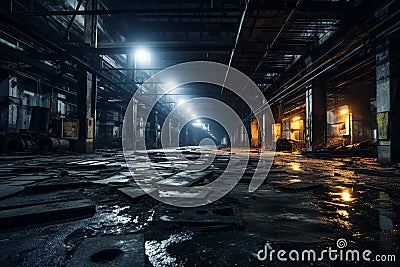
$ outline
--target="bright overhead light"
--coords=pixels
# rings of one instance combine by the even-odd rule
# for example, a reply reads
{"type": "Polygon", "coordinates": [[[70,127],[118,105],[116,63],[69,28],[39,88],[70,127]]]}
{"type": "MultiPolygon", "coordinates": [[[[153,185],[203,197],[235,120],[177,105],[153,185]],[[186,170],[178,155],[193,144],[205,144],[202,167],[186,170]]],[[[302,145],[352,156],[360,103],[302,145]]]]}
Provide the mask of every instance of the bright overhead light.
{"type": "Polygon", "coordinates": [[[178,106],[184,104],[186,102],[183,100],[179,100],[178,102],[178,106]]]}
{"type": "Polygon", "coordinates": [[[145,49],[140,49],[135,52],[135,63],[138,64],[150,64],[150,53],[145,49]]]}
{"type": "Polygon", "coordinates": [[[201,123],[201,120],[199,119],[196,120],[197,123],[201,123]]]}

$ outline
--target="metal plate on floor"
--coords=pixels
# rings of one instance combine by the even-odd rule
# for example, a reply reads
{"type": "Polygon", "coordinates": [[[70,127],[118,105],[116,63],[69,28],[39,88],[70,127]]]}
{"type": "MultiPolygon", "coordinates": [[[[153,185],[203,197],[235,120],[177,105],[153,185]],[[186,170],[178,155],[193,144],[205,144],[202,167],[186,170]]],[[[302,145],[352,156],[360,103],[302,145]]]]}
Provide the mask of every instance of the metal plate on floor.
{"type": "Polygon", "coordinates": [[[24,187],[16,186],[14,186],[0,185],[0,199],[3,199],[11,196],[20,192],[24,190],[24,187]]]}
{"type": "Polygon", "coordinates": [[[123,195],[127,197],[132,200],[134,200],[142,196],[146,195],[146,192],[139,188],[135,187],[121,187],[123,188],[118,188],[117,191],[119,192],[123,195]]]}
{"type": "Polygon", "coordinates": [[[193,189],[192,190],[188,190],[185,192],[179,192],[165,188],[166,189],[158,189],[158,193],[160,198],[168,199],[170,201],[176,200],[177,202],[182,201],[197,199],[205,199],[209,196],[209,191],[193,189]]]}
{"type": "Polygon", "coordinates": [[[48,175],[20,175],[14,178],[10,179],[10,181],[41,181],[48,180],[52,178],[54,178],[54,176],[48,175]]]}
{"type": "Polygon", "coordinates": [[[10,209],[15,208],[31,206],[45,204],[49,203],[64,202],[74,200],[83,199],[82,194],[77,190],[61,191],[53,192],[45,194],[37,194],[17,196],[12,197],[5,200],[0,201],[0,210],[10,209]]]}
{"type": "Polygon", "coordinates": [[[181,172],[162,180],[156,183],[159,185],[166,186],[191,186],[202,179],[206,178],[207,177],[212,174],[212,172],[206,171],[195,172],[183,171],[185,172],[181,172]]]}
{"type": "Polygon", "coordinates": [[[96,206],[91,202],[87,200],[76,200],[72,201],[52,203],[7,209],[0,211],[0,228],[7,229],[37,224],[61,221],[93,216],[96,211],[96,206]]]}

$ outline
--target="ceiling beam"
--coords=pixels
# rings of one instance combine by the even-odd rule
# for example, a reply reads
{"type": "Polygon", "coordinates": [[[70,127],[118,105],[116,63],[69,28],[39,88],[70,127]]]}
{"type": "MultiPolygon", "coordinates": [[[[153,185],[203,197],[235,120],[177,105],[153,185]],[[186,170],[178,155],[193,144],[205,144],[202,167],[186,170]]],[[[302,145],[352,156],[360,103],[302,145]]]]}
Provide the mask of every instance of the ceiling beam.
{"type": "Polygon", "coordinates": [[[310,52],[310,46],[305,45],[287,44],[277,44],[269,50],[271,51],[270,52],[274,53],[292,55],[304,55],[310,52]]]}
{"type": "MultiPolygon", "coordinates": [[[[88,10],[66,10],[44,11],[23,12],[15,13],[7,13],[6,16],[70,16],[77,15],[81,16],[96,15],[123,15],[123,14],[136,16],[137,15],[149,14],[149,15],[168,14],[175,14],[178,18],[180,14],[185,14],[191,13],[195,14],[208,13],[221,13],[234,12],[241,13],[241,8],[205,8],[201,9],[197,8],[165,8],[161,9],[157,8],[148,9],[140,8],[136,8],[134,9],[110,9],[88,10]]],[[[0,16],[4,16],[2,13],[0,16]]]]}
{"type": "MultiPolygon", "coordinates": [[[[297,11],[301,13],[302,12],[322,12],[342,14],[347,10],[349,10],[353,7],[351,3],[343,1],[304,1],[301,6],[298,7],[297,11]]],[[[252,1],[249,7],[251,11],[289,11],[296,7],[296,1],[289,2],[287,1],[252,1]]]]}
{"type": "MultiPolygon", "coordinates": [[[[206,53],[204,52],[213,53],[219,53],[226,54],[231,52],[232,46],[231,44],[223,44],[219,45],[214,43],[203,43],[181,42],[175,42],[174,44],[168,45],[149,45],[145,44],[147,48],[153,50],[158,53],[159,52],[189,52],[193,53],[195,52],[206,53]]],[[[122,43],[117,43],[112,45],[100,45],[96,48],[83,48],[89,51],[94,54],[100,55],[123,54],[131,53],[135,48],[139,48],[143,46],[143,45],[126,44],[122,43]]]]}
{"type": "MultiPolygon", "coordinates": [[[[201,22],[162,22],[164,21],[156,22],[146,22],[134,20],[128,20],[124,22],[129,30],[129,31],[137,33],[160,32],[185,32],[183,33],[192,32],[215,32],[219,33],[224,32],[231,32],[236,31],[237,23],[229,22],[207,22],[209,23],[201,22]]],[[[113,24],[116,26],[121,22],[116,20],[113,24]]]]}
{"type": "Polygon", "coordinates": [[[261,65],[255,74],[259,74],[274,73],[283,73],[285,72],[285,68],[283,67],[277,67],[269,65],[268,65],[262,64],[264,65],[261,65]]]}

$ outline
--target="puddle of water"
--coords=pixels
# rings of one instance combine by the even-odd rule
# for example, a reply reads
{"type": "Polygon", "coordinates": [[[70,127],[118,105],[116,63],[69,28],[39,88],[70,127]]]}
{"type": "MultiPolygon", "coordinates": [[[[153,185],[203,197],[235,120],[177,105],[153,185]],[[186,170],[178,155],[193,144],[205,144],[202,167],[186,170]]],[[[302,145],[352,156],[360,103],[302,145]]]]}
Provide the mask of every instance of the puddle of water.
{"type": "Polygon", "coordinates": [[[388,251],[393,254],[400,250],[399,244],[399,228],[398,221],[399,207],[398,200],[393,200],[388,193],[369,189],[359,185],[353,186],[338,186],[314,191],[315,198],[311,203],[318,208],[320,212],[320,218],[323,223],[332,227],[335,231],[341,228],[346,230],[341,235],[347,235],[351,237],[355,243],[359,246],[378,251],[388,251]]]}
{"type": "Polygon", "coordinates": [[[328,195],[330,195],[332,200],[332,203],[335,204],[335,203],[339,206],[347,206],[348,202],[351,202],[355,200],[354,196],[353,195],[353,188],[339,187],[334,187],[331,192],[328,192],[328,195]],[[342,205],[345,204],[347,205],[342,205]]]}

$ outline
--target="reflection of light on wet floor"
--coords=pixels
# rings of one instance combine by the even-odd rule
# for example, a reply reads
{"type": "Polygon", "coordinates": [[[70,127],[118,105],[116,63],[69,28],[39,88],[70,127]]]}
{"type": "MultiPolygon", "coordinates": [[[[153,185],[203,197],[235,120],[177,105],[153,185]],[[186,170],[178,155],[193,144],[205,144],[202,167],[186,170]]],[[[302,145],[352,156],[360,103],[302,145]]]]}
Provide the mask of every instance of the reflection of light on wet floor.
{"type": "Polygon", "coordinates": [[[176,258],[172,256],[168,253],[167,249],[170,245],[187,241],[192,239],[193,233],[191,232],[184,232],[180,233],[171,235],[168,239],[160,241],[152,240],[154,241],[145,241],[145,253],[148,257],[148,258],[152,265],[156,267],[161,266],[159,267],[166,266],[183,266],[183,263],[179,262],[176,258]]]}
{"type": "Polygon", "coordinates": [[[383,251],[392,251],[398,248],[398,236],[399,230],[397,222],[399,209],[397,196],[394,196],[387,192],[379,191],[354,182],[350,183],[340,183],[336,180],[344,177],[338,176],[334,178],[334,185],[312,191],[315,197],[311,202],[320,212],[320,221],[335,230],[340,229],[352,233],[352,237],[359,242],[373,242],[383,251]]]}
{"type": "Polygon", "coordinates": [[[351,194],[349,189],[344,189],[341,194],[342,200],[346,202],[349,202],[353,200],[352,195],[353,194],[351,194]]]}
{"type": "Polygon", "coordinates": [[[348,218],[349,217],[349,213],[345,210],[339,210],[337,211],[339,215],[343,216],[344,218],[348,218]]]}
{"type": "MultiPolygon", "coordinates": [[[[344,209],[338,209],[337,212],[340,216],[342,218],[337,218],[335,221],[339,224],[347,228],[350,228],[352,224],[348,221],[349,217],[349,213],[346,209],[348,206],[346,205],[347,207],[344,207],[344,209]]],[[[344,202],[349,202],[353,201],[352,193],[352,189],[347,188],[343,188],[339,194],[339,195],[337,193],[335,194],[339,196],[341,197],[333,200],[339,201],[337,200],[344,202]]]]}
{"type": "Polygon", "coordinates": [[[288,181],[291,183],[297,183],[302,182],[302,180],[297,178],[293,178],[288,181]]]}
{"type": "Polygon", "coordinates": [[[290,161],[289,166],[293,171],[300,171],[301,169],[301,165],[299,163],[295,162],[291,162],[290,161]]]}
{"type": "Polygon", "coordinates": [[[322,220],[327,222],[336,224],[349,230],[354,224],[350,221],[350,214],[352,209],[353,203],[355,199],[353,195],[353,188],[348,188],[339,186],[330,189],[326,193],[327,197],[321,200],[318,200],[318,206],[321,205],[325,207],[328,212],[322,217],[322,220]]]}
{"type": "Polygon", "coordinates": [[[340,188],[338,192],[336,188],[335,192],[330,192],[327,194],[331,195],[332,199],[332,204],[336,204],[338,206],[346,206],[348,205],[344,205],[343,202],[350,202],[354,200],[353,193],[353,189],[351,188],[340,188]]]}

